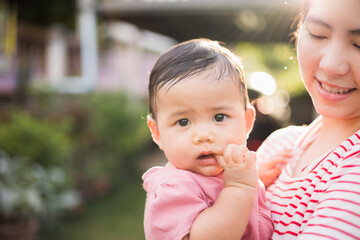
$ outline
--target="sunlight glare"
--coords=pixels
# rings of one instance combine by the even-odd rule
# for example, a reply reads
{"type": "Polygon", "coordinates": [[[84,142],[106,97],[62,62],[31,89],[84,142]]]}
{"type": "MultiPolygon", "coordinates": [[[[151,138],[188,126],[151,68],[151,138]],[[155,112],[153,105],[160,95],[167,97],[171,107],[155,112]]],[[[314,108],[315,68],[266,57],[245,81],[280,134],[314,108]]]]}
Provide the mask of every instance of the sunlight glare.
{"type": "Polygon", "coordinates": [[[255,72],[251,74],[249,80],[250,87],[260,92],[265,95],[270,96],[274,94],[276,90],[276,83],[274,79],[270,74],[263,72],[255,72]]]}

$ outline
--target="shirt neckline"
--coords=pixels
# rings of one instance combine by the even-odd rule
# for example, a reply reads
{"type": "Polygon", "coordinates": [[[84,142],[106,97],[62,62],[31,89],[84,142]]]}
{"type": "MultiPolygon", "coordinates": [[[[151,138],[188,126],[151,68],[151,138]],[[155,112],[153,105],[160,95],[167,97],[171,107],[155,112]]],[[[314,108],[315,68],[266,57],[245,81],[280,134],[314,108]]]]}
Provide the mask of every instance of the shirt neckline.
{"type": "Polygon", "coordinates": [[[297,161],[300,157],[303,151],[315,140],[317,135],[321,128],[321,121],[322,117],[319,116],[308,126],[306,131],[302,134],[300,136],[296,142],[295,141],[294,147],[292,152],[294,157],[290,159],[290,163],[285,166],[285,170],[288,176],[289,177],[294,180],[300,180],[305,178],[322,162],[322,160],[334,152],[338,147],[358,133],[360,136],[360,128],[356,131],[350,136],[340,144],[336,146],[331,150],[323,154],[315,159],[307,165],[301,170],[301,174],[298,176],[293,176],[293,171],[295,167],[297,161]],[[305,170],[310,168],[312,169],[304,174],[305,170]]]}
{"type": "MultiPolygon", "coordinates": [[[[298,160],[303,152],[315,139],[317,134],[320,130],[321,126],[321,116],[317,118],[307,127],[307,128],[305,132],[301,134],[299,138],[296,141],[292,150],[292,154],[294,156],[289,160],[289,164],[285,165],[285,170],[288,176],[293,179],[302,179],[302,178],[307,175],[301,174],[297,176],[294,176],[293,173],[295,167],[298,160]]],[[[302,172],[309,166],[313,163],[318,161],[319,158],[324,156],[321,156],[316,159],[307,165],[302,169],[302,172]]]]}

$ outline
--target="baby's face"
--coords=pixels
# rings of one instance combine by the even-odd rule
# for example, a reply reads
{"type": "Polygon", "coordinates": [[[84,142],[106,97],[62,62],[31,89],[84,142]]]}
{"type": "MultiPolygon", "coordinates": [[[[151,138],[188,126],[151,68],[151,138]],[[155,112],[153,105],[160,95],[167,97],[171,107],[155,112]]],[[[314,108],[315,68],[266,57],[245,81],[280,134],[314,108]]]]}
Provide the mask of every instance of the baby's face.
{"type": "Polygon", "coordinates": [[[217,163],[215,155],[222,155],[224,149],[227,144],[232,143],[244,145],[246,142],[247,135],[253,124],[253,108],[245,110],[243,97],[240,92],[237,83],[229,79],[215,80],[211,79],[205,74],[200,75],[187,78],[176,84],[169,89],[166,86],[158,92],[156,100],[157,117],[156,126],[158,133],[158,137],[153,133],[154,140],[164,152],[169,162],[177,168],[192,171],[207,176],[216,176],[224,170],[217,163]]]}

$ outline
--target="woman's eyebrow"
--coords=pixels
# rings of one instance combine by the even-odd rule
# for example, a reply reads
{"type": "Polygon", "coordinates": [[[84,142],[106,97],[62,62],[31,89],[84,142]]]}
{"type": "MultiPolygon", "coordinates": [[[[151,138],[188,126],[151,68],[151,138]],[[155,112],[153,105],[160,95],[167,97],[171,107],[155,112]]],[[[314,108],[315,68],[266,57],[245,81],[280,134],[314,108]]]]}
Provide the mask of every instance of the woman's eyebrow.
{"type": "MultiPolygon", "coordinates": [[[[331,30],[332,29],[331,25],[330,25],[323,21],[315,17],[311,16],[307,17],[306,21],[309,21],[307,22],[318,24],[323,26],[331,30]]],[[[360,35],[360,29],[349,30],[350,35],[360,35]]]]}
{"type": "Polygon", "coordinates": [[[331,26],[322,20],[319,19],[315,17],[309,16],[306,18],[307,23],[308,22],[318,24],[323,26],[331,30],[332,28],[331,26]]]}
{"type": "Polygon", "coordinates": [[[360,29],[354,29],[356,30],[351,30],[350,33],[350,35],[360,35],[360,29]]]}

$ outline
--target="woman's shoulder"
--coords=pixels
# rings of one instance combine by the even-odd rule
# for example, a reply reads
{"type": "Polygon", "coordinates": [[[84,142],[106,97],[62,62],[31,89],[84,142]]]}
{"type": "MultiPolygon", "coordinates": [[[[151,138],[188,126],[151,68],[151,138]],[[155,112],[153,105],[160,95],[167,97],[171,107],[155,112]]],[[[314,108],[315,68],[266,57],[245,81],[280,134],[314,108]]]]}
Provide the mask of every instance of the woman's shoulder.
{"type": "Polygon", "coordinates": [[[297,138],[305,131],[307,127],[306,125],[300,126],[290,125],[290,126],[283,128],[277,130],[270,134],[266,141],[277,139],[287,138],[291,137],[293,138],[297,138]]]}
{"type": "Polygon", "coordinates": [[[264,141],[258,150],[258,154],[264,154],[262,153],[268,154],[271,152],[278,152],[287,149],[292,149],[299,137],[306,131],[307,127],[305,126],[296,126],[293,125],[277,130],[268,136],[264,141]]]}
{"type": "Polygon", "coordinates": [[[360,166],[360,160],[359,162],[360,156],[360,130],[358,130],[358,131],[344,141],[340,144],[334,149],[333,154],[342,162],[348,163],[351,161],[355,161],[356,165],[360,166]]]}
{"type": "Polygon", "coordinates": [[[346,140],[338,147],[338,155],[344,160],[351,160],[356,161],[356,163],[360,166],[359,160],[360,158],[360,130],[358,131],[346,140]]]}

